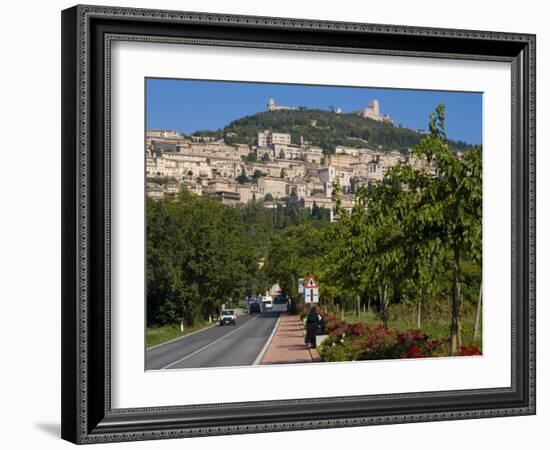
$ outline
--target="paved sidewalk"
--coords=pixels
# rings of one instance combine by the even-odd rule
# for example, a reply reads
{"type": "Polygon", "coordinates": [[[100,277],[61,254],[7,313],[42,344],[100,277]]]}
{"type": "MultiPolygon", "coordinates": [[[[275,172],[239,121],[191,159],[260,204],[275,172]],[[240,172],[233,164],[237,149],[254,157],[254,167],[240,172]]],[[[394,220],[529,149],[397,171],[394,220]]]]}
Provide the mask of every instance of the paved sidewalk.
{"type": "Polygon", "coordinates": [[[261,364],[282,364],[299,363],[320,362],[321,359],[316,349],[310,348],[304,343],[305,335],[305,330],[303,325],[298,316],[284,314],[282,317],[274,336],[262,360],[261,364]]]}

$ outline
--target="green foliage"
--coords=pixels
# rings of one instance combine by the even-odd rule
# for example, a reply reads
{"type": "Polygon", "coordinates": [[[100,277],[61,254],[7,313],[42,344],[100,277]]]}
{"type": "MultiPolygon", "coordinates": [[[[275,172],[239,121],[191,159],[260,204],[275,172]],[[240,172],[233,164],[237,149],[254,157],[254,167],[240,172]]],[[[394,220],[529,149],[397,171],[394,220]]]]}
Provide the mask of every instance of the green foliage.
{"type": "Polygon", "coordinates": [[[248,182],[250,182],[250,179],[244,174],[240,174],[240,175],[236,177],[236,181],[240,184],[245,184],[248,182]]]}
{"type": "MultiPolygon", "coordinates": [[[[370,147],[389,149],[399,149],[413,147],[421,141],[422,135],[414,130],[395,126],[390,123],[376,121],[364,118],[352,113],[346,114],[336,114],[329,111],[303,108],[296,110],[285,110],[269,112],[261,112],[235,120],[224,128],[223,133],[236,133],[237,137],[225,138],[226,143],[238,142],[253,145],[259,131],[268,130],[291,134],[292,142],[299,142],[300,136],[313,145],[322,147],[327,154],[334,153],[334,146],[341,145],[353,147],[364,147],[367,141],[370,147]],[[311,126],[312,119],[317,122],[316,126],[311,126]]],[[[458,141],[450,143],[452,148],[462,150],[471,149],[470,145],[458,141]]]]}
{"type": "Polygon", "coordinates": [[[148,324],[162,324],[177,323],[182,320],[189,325],[216,313],[221,303],[245,297],[245,284],[256,275],[258,258],[255,247],[247,236],[240,211],[224,207],[214,200],[194,196],[185,190],[178,197],[159,201],[148,200],[147,207],[147,310],[148,324]]]}
{"type": "MultiPolygon", "coordinates": [[[[387,310],[391,301],[420,301],[428,296],[453,297],[453,306],[451,315],[453,350],[457,350],[462,280],[468,280],[468,289],[463,293],[472,301],[481,281],[481,193],[481,154],[479,149],[469,150],[462,158],[449,149],[444,128],[444,107],[440,104],[430,118],[431,134],[420,142],[413,151],[413,156],[432,164],[432,170],[422,170],[405,163],[399,164],[388,171],[383,183],[357,188],[356,205],[350,215],[340,211],[341,220],[332,232],[332,239],[339,242],[327,256],[325,262],[328,277],[340,291],[353,285],[353,294],[361,296],[375,292],[381,319],[387,327],[387,310]],[[469,269],[462,274],[465,260],[469,269]]],[[[338,211],[339,187],[335,184],[333,194],[338,211]]]]}
{"type": "MultiPolygon", "coordinates": [[[[246,206],[227,208],[213,199],[195,196],[185,189],[179,196],[168,196],[165,200],[154,201],[148,198],[147,205],[147,318],[149,326],[177,324],[182,320],[188,325],[193,325],[217,313],[221,303],[240,300],[247,295],[260,294],[277,281],[277,277],[260,267],[268,259],[268,266],[273,267],[273,261],[268,257],[270,248],[275,250],[277,239],[291,241],[296,238],[297,242],[327,225],[328,211],[319,207],[315,212],[301,208],[292,196],[284,200],[285,204],[273,209],[265,209],[263,201],[251,201],[246,206]]],[[[271,258],[277,258],[272,249],[271,258]]],[[[284,267],[284,259],[280,259],[280,264],[284,267]]],[[[295,244],[288,247],[296,250],[295,244]]]]}
{"type": "Polygon", "coordinates": [[[263,176],[265,176],[267,175],[258,169],[256,169],[253,174],[252,178],[255,180],[256,180],[263,176]]]}
{"type": "Polygon", "coordinates": [[[148,176],[147,178],[147,182],[156,183],[160,185],[165,185],[171,183],[177,183],[177,179],[175,177],[165,176],[148,176]]]}
{"type": "Polygon", "coordinates": [[[249,154],[243,157],[243,159],[247,162],[257,162],[258,160],[256,152],[250,152],[249,154]]]}
{"type": "Polygon", "coordinates": [[[272,235],[269,240],[268,253],[265,269],[268,279],[272,282],[278,282],[284,294],[289,296],[293,299],[297,299],[298,295],[297,288],[297,279],[306,277],[313,273],[318,273],[320,268],[318,264],[321,256],[327,252],[333,243],[324,239],[324,232],[330,225],[327,221],[309,222],[289,227],[280,232],[272,235]]]}

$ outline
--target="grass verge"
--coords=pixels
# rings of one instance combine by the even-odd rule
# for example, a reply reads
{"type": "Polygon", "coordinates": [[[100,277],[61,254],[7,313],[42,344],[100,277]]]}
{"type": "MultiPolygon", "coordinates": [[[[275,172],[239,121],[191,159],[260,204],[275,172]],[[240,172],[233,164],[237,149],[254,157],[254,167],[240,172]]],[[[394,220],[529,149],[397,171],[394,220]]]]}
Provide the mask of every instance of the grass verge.
{"type": "Polygon", "coordinates": [[[195,324],[192,326],[184,327],[183,333],[180,329],[179,325],[170,325],[147,327],[147,348],[166,342],[196,331],[212,326],[212,322],[204,321],[195,324]]]}

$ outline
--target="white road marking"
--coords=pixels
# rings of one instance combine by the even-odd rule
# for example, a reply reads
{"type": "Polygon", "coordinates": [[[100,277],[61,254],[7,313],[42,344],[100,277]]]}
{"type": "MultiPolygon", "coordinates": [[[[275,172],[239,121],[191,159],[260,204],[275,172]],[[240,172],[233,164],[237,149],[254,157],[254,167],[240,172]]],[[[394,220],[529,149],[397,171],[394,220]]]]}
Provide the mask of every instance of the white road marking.
{"type": "Polygon", "coordinates": [[[253,365],[259,365],[261,361],[267,350],[272,340],[282,318],[282,314],[280,314],[278,319],[268,339],[260,352],[255,360],[254,359],[253,365]]]}
{"type": "Polygon", "coordinates": [[[167,369],[178,364],[191,357],[214,345],[219,342],[233,334],[241,330],[251,323],[259,317],[259,315],[255,316],[255,317],[245,324],[227,334],[224,335],[205,346],[198,349],[190,354],[183,357],[178,360],[167,365],[161,368],[161,370],[167,369]]]}

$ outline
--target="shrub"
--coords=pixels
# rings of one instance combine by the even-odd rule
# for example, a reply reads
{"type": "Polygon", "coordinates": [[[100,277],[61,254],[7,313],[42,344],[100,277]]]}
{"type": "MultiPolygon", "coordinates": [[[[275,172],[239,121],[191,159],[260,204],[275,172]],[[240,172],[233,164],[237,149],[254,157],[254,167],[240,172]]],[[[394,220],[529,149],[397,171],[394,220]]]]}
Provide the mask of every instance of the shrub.
{"type": "Polygon", "coordinates": [[[476,345],[472,345],[468,347],[462,345],[459,350],[459,356],[467,356],[482,355],[481,351],[476,345]]]}
{"type": "Polygon", "coordinates": [[[365,323],[352,324],[341,320],[336,314],[325,314],[326,329],[329,336],[320,347],[319,352],[324,361],[372,360],[383,359],[410,358],[417,358],[433,356],[439,356],[445,354],[445,340],[430,339],[423,331],[413,329],[399,333],[394,330],[385,329],[382,325],[373,327],[365,323]]]}
{"type": "MultiPolygon", "coordinates": [[[[381,325],[371,326],[366,323],[358,323],[352,324],[342,320],[338,314],[319,311],[324,317],[328,337],[319,348],[319,352],[324,361],[332,362],[341,361],[368,360],[449,356],[449,339],[430,339],[428,335],[419,329],[410,329],[402,332],[386,329],[381,325]]],[[[458,356],[482,355],[480,350],[477,346],[473,345],[469,347],[461,346],[458,356]]],[[[306,315],[309,308],[305,308],[306,315]]]]}

